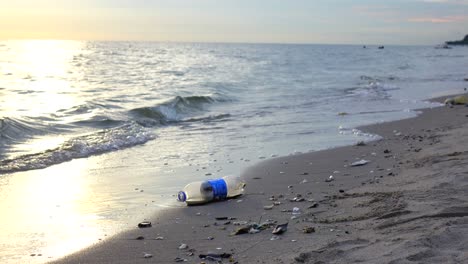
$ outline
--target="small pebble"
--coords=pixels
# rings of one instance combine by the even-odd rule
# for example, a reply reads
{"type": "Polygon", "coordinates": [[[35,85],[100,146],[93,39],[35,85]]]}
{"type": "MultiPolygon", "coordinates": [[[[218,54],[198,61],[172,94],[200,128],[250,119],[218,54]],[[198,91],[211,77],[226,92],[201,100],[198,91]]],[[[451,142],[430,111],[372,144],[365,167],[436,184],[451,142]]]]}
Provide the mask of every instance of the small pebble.
{"type": "Polygon", "coordinates": [[[152,226],[151,222],[142,222],[138,224],[138,227],[141,228],[147,228],[152,226]]]}
{"type": "Polygon", "coordinates": [[[330,175],[329,178],[326,179],[325,182],[329,182],[334,181],[334,179],[333,175],[330,175]]]}
{"type": "Polygon", "coordinates": [[[178,248],[179,250],[183,250],[188,248],[188,245],[186,244],[181,244],[178,248]]]}

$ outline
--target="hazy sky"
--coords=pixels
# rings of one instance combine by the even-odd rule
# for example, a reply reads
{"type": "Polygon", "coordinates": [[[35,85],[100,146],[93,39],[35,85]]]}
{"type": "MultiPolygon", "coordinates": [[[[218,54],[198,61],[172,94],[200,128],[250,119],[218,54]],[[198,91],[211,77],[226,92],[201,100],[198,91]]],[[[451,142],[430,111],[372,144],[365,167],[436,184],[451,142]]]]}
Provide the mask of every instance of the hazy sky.
{"type": "Polygon", "coordinates": [[[299,43],[342,43],[365,44],[435,44],[452,39],[461,39],[468,31],[468,0],[226,0],[39,0],[0,0],[0,39],[26,39],[30,38],[51,39],[181,41],[208,42],[266,42],[299,43]]]}

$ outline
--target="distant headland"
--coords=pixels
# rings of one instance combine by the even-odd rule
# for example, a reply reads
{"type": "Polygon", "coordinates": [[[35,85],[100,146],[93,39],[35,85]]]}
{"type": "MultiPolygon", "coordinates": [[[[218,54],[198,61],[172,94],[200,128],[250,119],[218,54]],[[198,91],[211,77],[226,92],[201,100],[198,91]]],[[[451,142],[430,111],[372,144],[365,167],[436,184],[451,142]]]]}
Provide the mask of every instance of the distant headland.
{"type": "Polygon", "coordinates": [[[468,45],[468,35],[466,35],[463,40],[453,41],[446,41],[446,44],[449,45],[468,45]]]}

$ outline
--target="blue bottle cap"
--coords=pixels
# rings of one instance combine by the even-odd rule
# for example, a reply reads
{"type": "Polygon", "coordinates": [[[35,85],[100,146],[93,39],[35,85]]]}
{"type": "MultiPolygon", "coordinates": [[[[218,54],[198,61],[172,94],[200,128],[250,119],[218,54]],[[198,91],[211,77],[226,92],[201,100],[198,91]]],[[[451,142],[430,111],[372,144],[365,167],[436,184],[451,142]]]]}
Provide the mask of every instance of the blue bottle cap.
{"type": "Polygon", "coordinates": [[[187,197],[186,196],[185,192],[181,191],[178,193],[178,201],[183,202],[185,202],[187,197]]]}

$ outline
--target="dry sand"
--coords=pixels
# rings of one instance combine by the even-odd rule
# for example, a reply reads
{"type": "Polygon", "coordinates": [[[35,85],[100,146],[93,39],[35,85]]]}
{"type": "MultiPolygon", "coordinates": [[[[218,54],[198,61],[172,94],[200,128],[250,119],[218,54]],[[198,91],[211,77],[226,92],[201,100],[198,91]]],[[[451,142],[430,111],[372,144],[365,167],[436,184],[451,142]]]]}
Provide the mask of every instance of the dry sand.
{"type": "Polygon", "coordinates": [[[416,118],[364,127],[363,130],[381,135],[384,139],[359,146],[350,146],[323,151],[267,160],[245,171],[244,176],[247,182],[246,194],[240,198],[201,206],[167,210],[151,219],[152,227],[131,230],[99,243],[90,248],[59,260],[53,263],[173,263],[185,260],[189,263],[212,262],[198,258],[200,254],[213,253],[230,253],[232,257],[223,259],[224,263],[442,263],[468,263],[468,143],[468,107],[456,106],[424,110],[423,114],[416,118]],[[241,221],[261,223],[269,220],[289,224],[288,231],[275,237],[271,227],[256,234],[229,235],[241,226],[234,224],[241,221]],[[356,168],[348,165],[362,159],[369,160],[368,164],[356,168]],[[300,194],[306,201],[296,202],[289,201],[300,194]],[[304,233],[302,229],[312,226],[316,232],[304,233]],[[275,202],[281,202],[270,210],[263,209],[275,202]],[[295,215],[291,212],[294,207],[300,208],[300,214],[295,215]],[[215,220],[216,217],[236,218],[232,220],[215,220]],[[186,244],[189,248],[179,249],[180,244],[186,244]],[[334,176],[334,181],[326,182],[330,175],[334,176]],[[153,258],[144,258],[145,253],[151,254],[153,258]]]}

